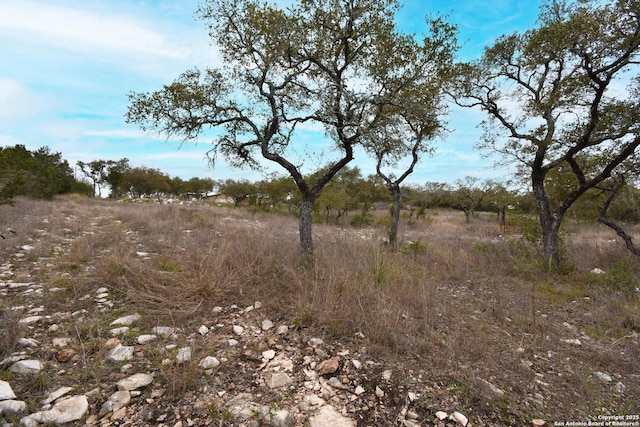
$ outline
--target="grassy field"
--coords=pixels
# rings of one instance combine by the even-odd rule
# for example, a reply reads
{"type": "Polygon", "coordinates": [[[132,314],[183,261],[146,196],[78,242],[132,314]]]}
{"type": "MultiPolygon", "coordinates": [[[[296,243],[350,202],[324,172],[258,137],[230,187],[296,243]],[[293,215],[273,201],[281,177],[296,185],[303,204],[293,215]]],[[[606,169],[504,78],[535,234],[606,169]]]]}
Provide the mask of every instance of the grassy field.
{"type": "MultiPolygon", "coordinates": [[[[384,246],[385,229],[315,225],[316,262],[311,266],[299,265],[297,219],[291,216],[250,212],[243,208],[120,202],[75,198],[60,198],[49,202],[20,199],[15,206],[0,206],[0,226],[7,238],[0,242],[0,258],[8,260],[17,247],[34,245],[27,257],[45,261],[48,267],[16,274],[15,281],[34,280],[64,289],[48,302],[59,311],[77,311],[82,296],[104,285],[118,296],[119,302],[142,314],[150,322],[165,321],[177,326],[198,325],[216,305],[264,303],[273,318],[302,328],[315,328],[325,337],[367,347],[368,351],[391,364],[425,372],[425,381],[447,383],[463,403],[476,412],[491,411],[495,419],[522,420],[543,417],[560,420],[597,419],[598,414],[640,414],[640,291],[640,261],[628,254],[612,232],[600,225],[568,223],[564,230],[564,271],[550,274],[542,269],[539,254],[529,240],[532,220],[509,218],[508,233],[500,234],[495,214],[478,214],[469,225],[460,211],[430,211],[425,220],[402,220],[399,238],[401,249],[393,253],[384,246]],[[497,397],[486,391],[488,382],[505,392],[497,397]],[[612,376],[611,383],[598,379],[597,371],[612,376]]],[[[10,307],[0,300],[4,330],[0,342],[0,359],[15,351],[20,333],[10,307]]]]}

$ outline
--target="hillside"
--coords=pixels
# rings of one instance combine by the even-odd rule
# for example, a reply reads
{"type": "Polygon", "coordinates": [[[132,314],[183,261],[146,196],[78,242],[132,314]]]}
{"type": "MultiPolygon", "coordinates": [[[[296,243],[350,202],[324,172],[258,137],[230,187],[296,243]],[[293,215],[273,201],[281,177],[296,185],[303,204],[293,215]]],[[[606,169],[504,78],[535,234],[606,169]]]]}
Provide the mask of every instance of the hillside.
{"type": "Polygon", "coordinates": [[[57,420],[73,425],[168,426],[430,426],[434,425],[523,426],[542,419],[551,425],[565,421],[597,421],[640,414],[640,319],[639,264],[607,228],[570,224],[565,229],[566,271],[553,274],[542,271],[534,248],[524,239],[514,220],[502,236],[494,215],[480,215],[468,226],[461,212],[431,211],[424,220],[402,222],[400,251],[392,254],[383,244],[384,230],[320,225],[315,226],[316,263],[305,267],[298,263],[297,219],[285,215],[252,213],[240,208],[194,205],[129,203],[64,197],[49,202],[19,199],[15,206],[0,206],[0,325],[0,406],[5,425],[36,425],[57,420]]]}

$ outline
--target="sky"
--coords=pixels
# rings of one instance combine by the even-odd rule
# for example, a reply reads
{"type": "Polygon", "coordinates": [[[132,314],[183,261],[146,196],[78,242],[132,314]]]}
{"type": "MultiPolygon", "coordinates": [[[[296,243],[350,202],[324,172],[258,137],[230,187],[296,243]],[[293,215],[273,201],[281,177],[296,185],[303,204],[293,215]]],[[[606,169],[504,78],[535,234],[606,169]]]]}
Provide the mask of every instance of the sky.
{"type": "MultiPolygon", "coordinates": [[[[129,103],[127,93],[154,91],[171,82],[183,71],[196,67],[202,68],[220,66],[220,58],[215,47],[210,42],[204,23],[195,17],[195,11],[202,0],[0,0],[0,146],[24,145],[31,151],[47,145],[54,152],[60,152],[72,167],[79,161],[129,159],[130,165],[156,168],[172,177],[261,180],[264,175],[244,169],[234,169],[220,161],[211,169],[205,154],[211,146],[207,140],[186,144],[152,133],[145,133],[123,120],[129,103]]],[[[424,32],[426,15],[442,14],[459,27],[460,59],[471,60],[480,56],[484,48],[501,35],[525,30],[535,25],[539,4],[537,0],[402,0],[403,7],[396,17],[399,28],[408,32],[424,32]]],[[[478,125],[484,117],[479,110],[453,108],[447,118],[449,133],[435,144],[435,155],[424,158],[406,182],[420,184],[427,182],[453,182],[466,176],[499,180],[508,178],[508,170],[493,168],[493,160],[472,148],[482,134],[478,125]]],[[[360,167],[365,176],[376,171],[360,152],[351,165],[360,167]]],[[[270,171],[285,173],[276,167],[270,171]]]]}

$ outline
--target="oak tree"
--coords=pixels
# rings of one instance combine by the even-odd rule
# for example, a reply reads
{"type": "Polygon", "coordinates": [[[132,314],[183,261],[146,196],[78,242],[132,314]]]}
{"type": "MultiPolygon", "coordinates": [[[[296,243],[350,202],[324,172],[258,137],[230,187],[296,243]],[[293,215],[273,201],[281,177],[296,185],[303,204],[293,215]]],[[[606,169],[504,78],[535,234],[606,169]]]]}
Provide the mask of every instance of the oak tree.
{"type": "Polygon", "coordinates": [[[640,3],[636,0],[619,0],[608,2],[593,0],[548,0],[542,4],[538,27],[525,32],[502,36],[486,50],[480,60],[460,65],[456,89],[453,93],[460,105],[479,107],[489,115],[481,147],[502,154],[504,160],[519,163],[521,172],[527,176],[536,200],[543,237],[543,251],[547,267],[553,269],[560,265],[559,231],[564,217],[570,207],[584,194],[607,179],[640,145],[640,111],[638,59],[640,42],[640,3]],[[559,167],[571,173],[560,199],[551,200],[549,193],[549,178],[559,167]]]}

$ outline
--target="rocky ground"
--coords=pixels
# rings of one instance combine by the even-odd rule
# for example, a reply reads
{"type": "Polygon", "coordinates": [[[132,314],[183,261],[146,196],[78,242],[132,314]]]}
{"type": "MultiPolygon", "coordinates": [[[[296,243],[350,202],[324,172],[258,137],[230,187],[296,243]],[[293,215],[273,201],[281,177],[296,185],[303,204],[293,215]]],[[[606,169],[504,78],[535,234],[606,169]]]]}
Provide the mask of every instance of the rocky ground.
{"type": "MultiPolygon", "coordinates": [[[[474,408],[461,401],[460,385],[438,367],[370,355],[364,335],[340,340],[325,337],[321,328],[302,327],[295,321],[271,319],[269,307],[259,301],[247,306],[221,305],[180,325],[161,323],[140,313],[112,290],[96,282],[87,292],[71,296],[63,281],[40,282],[41,271],[54,267],[52,257],[38,256],[37,237],[27,244],[12,247],[11,255],[0,264],[0,293],[5,347],[11,342],[15,347],[0,364],[0,421],[0,425],[22,425],[183,426],[450,426],[550,425],[534,416],[508,418],[480,401],[474,408]]],[[[532,382],[513,386],[528,390],[521,404],[533,413],[544,414],[544,406],[555,403],[549,384],[552,373],[532,374],[532,382]]],[[[620,378],[597,370],[596,382],[606,385],[611,394],[627,400],[629,386],[636,387],[640,376],[620,378]]],[[[471,386],[490,404],[498,407],[515,389],[502,390],[488,378],[478,377],[471,386]]],[[[545,364],[544,357],[522,355],[520,369],[534,369],[545,364]]],[[[68,253],[74,239],[60,235],[55,244],[55,254],[68,253]]],[[[578,332],[567,334],[566,346],[583,346],[578,332]]],[[[132,256],[143,259],[151,255],[140,247],[132,256]]],[[[90,233],[108,233],[96,223],[90,233]]]]}

